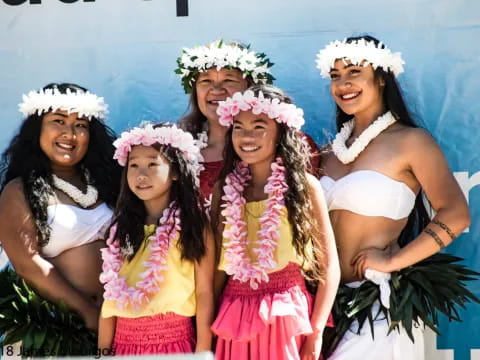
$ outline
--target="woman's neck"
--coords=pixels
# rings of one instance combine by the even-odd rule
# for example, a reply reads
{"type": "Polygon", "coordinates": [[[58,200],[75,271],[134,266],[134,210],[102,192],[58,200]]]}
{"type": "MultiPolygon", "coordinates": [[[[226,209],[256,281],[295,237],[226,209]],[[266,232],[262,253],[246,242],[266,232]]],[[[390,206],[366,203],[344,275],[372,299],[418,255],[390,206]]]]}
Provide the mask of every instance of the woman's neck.
{"type": "Polygon", "coordinates": [[[357,137],[369,126],[379,117],[383,115],[386,111],[384,104],[379,104],[379,106],[374,107],[360,113],[354,114],[355,120],[355,128],[352,134],[352,137],[355,138],[357,137]]]}
{"type": "Polygon", "coordinates": [[[254,201],[264,200],[266,195],[264,189],[272,172],[271,168],[271,164],[274,160],[273,157],[271,161],[265,161],[260,163],[249,165],[251,176],[251,180],[249,185],[246,190],[247,194],[245,196],[247,200],[254,201]]]}
{"type": "Polygon", "coordinates": [[[80,173],[79,172],[76,167],[72,166],[65,167],[52,164],[51,167],[52,173],[56,175],[58,177],[78,187],[82,185],[84,185],[81,179],[80,173]]]}

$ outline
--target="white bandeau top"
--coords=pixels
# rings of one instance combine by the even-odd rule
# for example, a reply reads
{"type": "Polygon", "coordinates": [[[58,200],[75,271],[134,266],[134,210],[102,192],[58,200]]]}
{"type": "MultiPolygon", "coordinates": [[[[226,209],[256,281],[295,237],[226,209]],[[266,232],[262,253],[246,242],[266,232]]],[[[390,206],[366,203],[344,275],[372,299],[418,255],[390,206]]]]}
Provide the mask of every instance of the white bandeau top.
{"type": "Polygon", "coordinates": [[[369,216],[380,216],[396,220],[402,219],[408,217],[415,204],[416,195],[405,183],[395,180],[381,173],[371,170],[357,170],[337,180],[324,176],[319,180],[323,188],[329,211],[334,210],[347,210],[360,215],[369,216]]]}
{"type": "Polygon", "coordinates": [[[113,214],[111,209],[104,203],[93,209],[85,209],[66,204],[61,204],[49,205],[47,209],[49,225],[51,226],[51,232],[49,241],[41,250],[42,255],[48,258],[54,257],[69,249],[93,242],[104,237],[104,232],[109,225],[113,214]]]}

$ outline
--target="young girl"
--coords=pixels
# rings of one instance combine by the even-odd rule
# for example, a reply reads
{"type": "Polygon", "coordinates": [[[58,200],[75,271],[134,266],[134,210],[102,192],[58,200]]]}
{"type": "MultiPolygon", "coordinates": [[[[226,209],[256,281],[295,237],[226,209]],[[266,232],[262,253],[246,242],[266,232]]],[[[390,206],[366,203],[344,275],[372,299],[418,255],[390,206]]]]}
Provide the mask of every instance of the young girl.
{"type": "Polygon", "coordinates": [[[224,169],[214,191],[212,214],[217,237],[221,243],[220,269],[224,277],[230,275],[222,295],[219,313],[211,329],[218,337],[216,359],[319,359],[323,333],[339,282],[339,266],[327,210],[318,179],[307,173],[308,153],[304,150],[307,145],[299,135],[299,129],[304,122],[302,110],[295,107],[287,96],[273,86],[255,86],[220,103],[218,111],[220,124],[229,126],[224,169]],[[311,279],[320,280],[315,298],[306,290],[304,274],[308,273],[311,279]]]}
{"type": "Polygon", "coordinates": [[[114,157],[124,167],[121,190],[107,244],[108,248],[102,249],[103,271],[100,278],[105,288],[104,299],[99,326],[99,349],[111,349],[115,355],[183,353],[211,350],[211,333],[209,329],[213,315],[214,244],[198,202],[197,178],[199,169],[198,157],[199,151],[191,135],[173,126],[167,125],[148,125],[124,133],[114,144],[117,148],[114,157]],[[196,342],[191,318],[196,315],[196,342]]]}

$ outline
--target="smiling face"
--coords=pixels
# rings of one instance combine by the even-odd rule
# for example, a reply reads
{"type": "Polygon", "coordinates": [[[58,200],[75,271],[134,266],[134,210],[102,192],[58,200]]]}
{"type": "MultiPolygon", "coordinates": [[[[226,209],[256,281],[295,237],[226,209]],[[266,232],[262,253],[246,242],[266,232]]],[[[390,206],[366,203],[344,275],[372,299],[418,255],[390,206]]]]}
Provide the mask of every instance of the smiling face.
{"type": "Polygon", "coordinates": [[[40,137],[40,147],[45,154],[50,160],[52,167],[55,172],[55,167],[61,168],[72,167],[79,163],[84,157],[87,152],[89,143],[89,121],[84,118],[78,118],[78,113],[73,113],[69,114],[65,111],[61,110],[47,113],[43,116],[40,137]]]}
{"type": "Polygon", "coordinates": [[[363,66],[364,65],[356,66],[349,61],[337,60],[330,72],[331,83],[330,88],[331,93],[336,103],[345,114],[358,116],[362,115],[375,114],[377,115],[382,112],[383,104],[382,96],[384,83],[383,79],[377,79],[371,65],[363,66]]]}
{"type": "Polygon", "coordinates": [[[129,155],[127,166],[127,181],[130,189],[139,199],[153,204],[157,202],[162,204],[168,201],[170,188],[173,180],[172,170],[169,162],[161,153],[161,152],[150,146],[143,146],[139,145],[133,147],[129,155]]]}
{"type": "Polygon", "coordinates": [[[218,121],[218,116],[216,113],[219,101],[224,101],[228,97],[232,97],[234,93],[248,89],[248,83],[239,70],[223,68],[217,71],[215,67],[204,72],[200,73],[195,83],[196,89],[198,106],[202,114],[210,121],[218,121]]]}
{"type": "Polygon", "coordinates": [[[249,165],[264,163],[269,164],[274,160],[276,153],[276,147],[279,135],[279,126],[276,121],[263,114],[256,115],[249,111],[242,111],[234,119],[232,134],[232,141],[234,149],[238,156],[249,165]]]}

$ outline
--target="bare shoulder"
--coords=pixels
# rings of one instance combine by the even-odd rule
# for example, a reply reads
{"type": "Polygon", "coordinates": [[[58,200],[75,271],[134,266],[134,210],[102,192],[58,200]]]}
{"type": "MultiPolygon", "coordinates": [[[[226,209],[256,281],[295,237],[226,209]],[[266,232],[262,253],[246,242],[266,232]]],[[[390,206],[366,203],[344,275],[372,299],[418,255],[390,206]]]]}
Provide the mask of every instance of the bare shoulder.
{"type": "Polygon", "coordinates": [[[421,128],[403,127],[398,130],[398,131],[401,136],[398,137],[405,148],[410,149],[415,151],[419,147],[432,146],[438,147],[437,143],[432,136],[427,130],[421,128]],[[414,149],[411,148],[414,147],[414,149]]]}
{"type": "Polygon", "coordinates": [[[25,197],[23,184],[20,178],[16,178],[7,183],[0,195],[0,211],[5,207],[10,208],[13,206],[25,205],[25,197]]]}
{"type": "Polygon", "coordinates": [[[308,173],[307,172],[306,177],[307,183],[309,187],[309,189],[312,193],[313,194],[317,195],[320,192],[323,196],[323,192],[319,179],[312,175],[308,173]]]}

